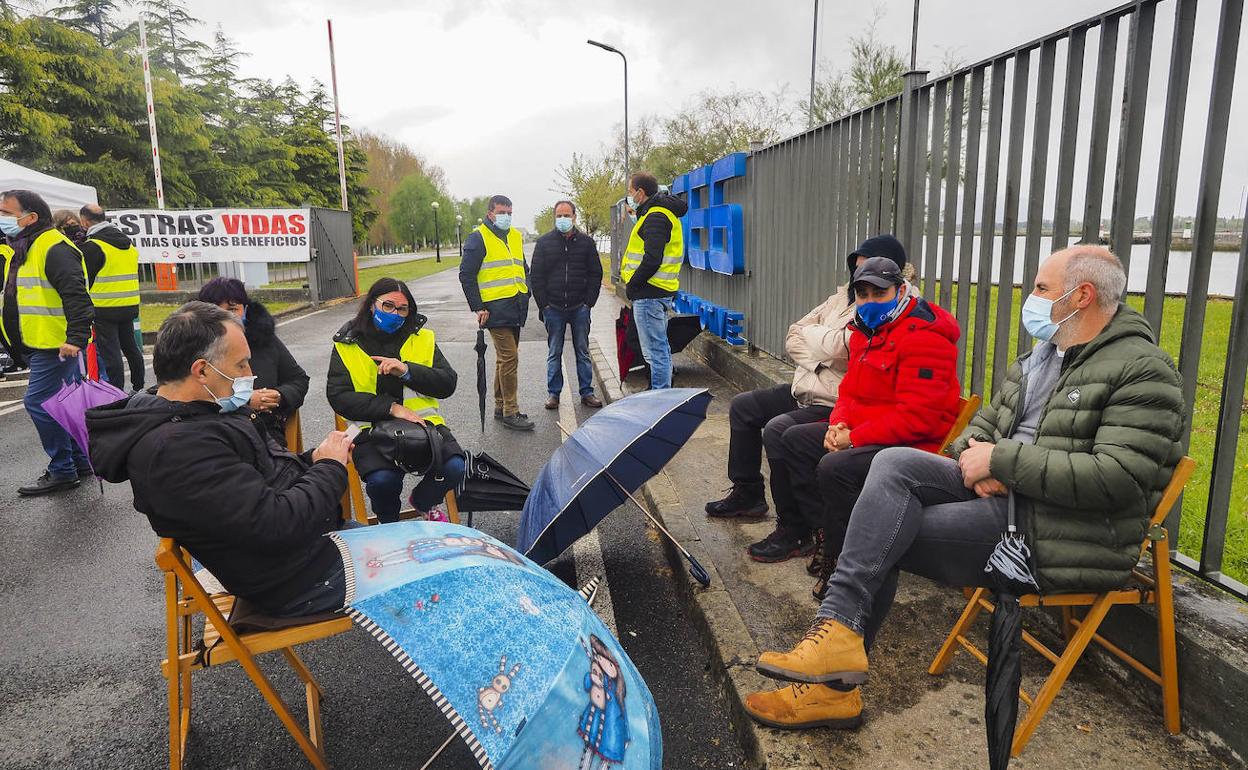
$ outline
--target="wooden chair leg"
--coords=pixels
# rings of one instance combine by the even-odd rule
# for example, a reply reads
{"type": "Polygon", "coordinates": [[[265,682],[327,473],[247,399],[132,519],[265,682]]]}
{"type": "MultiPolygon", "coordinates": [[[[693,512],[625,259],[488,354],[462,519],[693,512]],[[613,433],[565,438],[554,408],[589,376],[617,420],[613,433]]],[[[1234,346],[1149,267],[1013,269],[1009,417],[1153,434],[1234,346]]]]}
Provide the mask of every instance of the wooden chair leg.
{"type": "Polygon", "coordinates": [[[183,755],[183,739],[180,696],[181,672],[177,666],[181,649],[180,629],[182,624],[178,612],[178,591],[177,578],[168,572],[165,576],[166,602],[166,652],[169,668],[166,673],[169,728],[169,757],[171,770],[181,770],[183,755]]]}
{"type": "Polygon", "coordinates": [[[309,761],[316,770],[329,770],[322,749],[312,741],[266,676],[259,668],[252,656],[240,644],[240,649],[235,650],[239,663],[299,746],[309,761]]]}
{"type": "Polygon", "coordinates": [[[1153,554],[1156,580],[1155,593],[1155,606],[1158,623],[1160,671],[1165,727],[1170,734],[1179,734],[1181,727],[1173,597],[1168,547],[1163,539],[1154,543],[1153,554]]]}
{"type": "Polygon", "coordinates": [[[309,670],[292,648],[287,647],[281,650],[291,667],[303,682],[305,686],[305,694],[308,718],[308,732],[311,742],[324,752],[324,736],[322,724],[320,706],[322,698],[322,691],[309,670]]]}
{"type": "Polygon", "coordinates": [[[980,601],[988,589],[984,588],[978,588],[971,594],[968,602],[962,614],[942,645],[939,651],[929,667],[929,675],[942,675],[959,647],[958,638],[964,635],[976,618],[982,609],[980,601]]]}
{"type": "Polygon", "coordinates": [[[455,494],[453,489],[445,494],[445,503],[449,521],[454,524],[460,524],[460,518],[455,494]]]}
{"type": "Polygon", "coordinates": [[[1110,597],[1103,596],[1090,607],[1088,612],[1079,625],[1074,637],[1066,646],[1059,661],[1054,667],[1041,688],[1034,698],[1026,716],[1017,728],[1010,756],[1017,757],[1022,751],[1065,682],[1074,666],[1092,640],[1111,606],[1110,597]]]}
{"type": "Polygon", "coordinates": [[[1073,609],[1069,606],[1062,606],[1061,611],[1062,621],[1061,619],[1064,642],[1068,644],[1073,637],[1077,627],[1073,621],[1073,609]]]}

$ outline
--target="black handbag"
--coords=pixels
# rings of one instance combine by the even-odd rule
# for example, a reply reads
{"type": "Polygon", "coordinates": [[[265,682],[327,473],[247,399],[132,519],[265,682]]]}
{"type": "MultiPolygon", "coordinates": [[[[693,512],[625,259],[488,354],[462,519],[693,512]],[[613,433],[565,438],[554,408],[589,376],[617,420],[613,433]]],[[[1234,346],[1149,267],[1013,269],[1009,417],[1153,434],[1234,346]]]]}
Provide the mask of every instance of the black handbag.
{"type": "Polygon", "coordinates": [[[391,419],[374,423],[368,434],[368,442],[373,444],[382,457],[408,473],[425,476],[431,471],[440,473],[443,466],[443,456],[442,437],[434,425],[427,423],[416,423],[400,419],[391,419]]]}

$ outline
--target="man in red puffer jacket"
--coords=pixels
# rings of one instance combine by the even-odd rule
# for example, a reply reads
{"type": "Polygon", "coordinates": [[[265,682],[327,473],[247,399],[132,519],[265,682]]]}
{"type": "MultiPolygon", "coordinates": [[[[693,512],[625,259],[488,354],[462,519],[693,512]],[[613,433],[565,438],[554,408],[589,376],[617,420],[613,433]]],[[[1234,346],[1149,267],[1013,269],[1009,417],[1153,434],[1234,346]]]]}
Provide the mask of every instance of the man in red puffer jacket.
{"type": "Polygon", "coordinates": [[[891,446],[910,446],[935,452],[957,417],[961,390],[956,371],[958,324],[948,312],[924,300],[910,283],[904,280],[895,261],[875,256],[857,267],[850,287],[857,309],[848,330],[849,364],[828,422],[794,426],[781,437],[793,487],[804,521],[801,529],[778,525],[771,535],[748,548],[752,559],[775,563],[799,554],[811,530],[824,527],[824,574],[831,572],[842,545],[849,516],[876,452],[891,446]]]}

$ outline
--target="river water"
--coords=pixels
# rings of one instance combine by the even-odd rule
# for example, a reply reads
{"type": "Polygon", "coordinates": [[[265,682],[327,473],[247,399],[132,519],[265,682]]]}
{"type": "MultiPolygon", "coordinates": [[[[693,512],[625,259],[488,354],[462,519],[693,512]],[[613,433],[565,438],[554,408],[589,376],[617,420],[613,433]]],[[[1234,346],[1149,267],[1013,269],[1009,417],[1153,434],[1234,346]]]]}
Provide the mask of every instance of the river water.
{"type": "MultiPolygon", "coordinates": [[[[1209,292],[1211,296],[1233,297],[1235,290],[1235,283],[1238,273],[1239,252],[1214,251],[1212,257],[1209,286],[1209,292]]],[[[1165,287],[1167,293],[1186,294],[1188,290],[1191,251],[1170,250],[1165,287]]],[[[1128,292],[1142,293],[1146,290],[1150,244],[1134,244],[1131,250],[1128,279],[1128,292]]],[[[1023,276],[1023,265],[1025,250],[1025,236],[1018,236],[1015,256],[1014,283],[1021,283],[1023,276]]],[[[993,282],[998,283],[1003,237],[996,235],[993,251],[993,282]]],[[[972,263],[972,280],[978,276],[981,237],[975,236],[972,263]]],[[[1039,253],[1042,259],[1052,252],[1052,237],[1045,236],[1040,239],[1039,253]]],[[[961,238],[956,236],[953,254],[960,254],[961,238]]],[[[958,268],[955,263],[954,274],[956,281],[958,268]]],[[[937,264],[942,263],[938,257],[937,264]]]]}

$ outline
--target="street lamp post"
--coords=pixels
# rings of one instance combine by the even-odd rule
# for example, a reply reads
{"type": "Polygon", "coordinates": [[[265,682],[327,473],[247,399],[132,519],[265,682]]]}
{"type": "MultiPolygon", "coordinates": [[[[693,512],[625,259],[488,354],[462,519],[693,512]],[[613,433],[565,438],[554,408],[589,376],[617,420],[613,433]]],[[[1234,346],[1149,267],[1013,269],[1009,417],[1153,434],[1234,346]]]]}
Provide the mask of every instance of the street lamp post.
{"type": "Polygon", "coordinates": [[[456,215],[457,231],[457,242],[459,255],[462,259],[462,225],[463,219],[462,215],[458,214],[456,215]]]}
{"type": "Polygon", "coordinates": [[[612,46],[590,39],[586,43],[620,55],[623,60],[624,66],[624,168],[626,180],[631,170],[629,151],[629,128],[628,105],[628,79],[627,58],[623,52],[612,46]]]}
{"type": "Polygon", "coordinates": [[[431,201],[431,207],[433,212],[435,227],[435,261],[440,263],[440,233],[438,213],[439,205],[438,201],[431,201]]]}
{"type": "Polygon", "coordinates": [[[417,253],[416,234],[416,224],[413,222],[410,226],[412,232],[412,236],[413,254],[417,253]]]}

